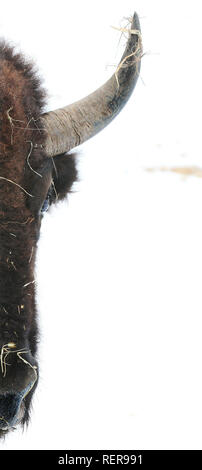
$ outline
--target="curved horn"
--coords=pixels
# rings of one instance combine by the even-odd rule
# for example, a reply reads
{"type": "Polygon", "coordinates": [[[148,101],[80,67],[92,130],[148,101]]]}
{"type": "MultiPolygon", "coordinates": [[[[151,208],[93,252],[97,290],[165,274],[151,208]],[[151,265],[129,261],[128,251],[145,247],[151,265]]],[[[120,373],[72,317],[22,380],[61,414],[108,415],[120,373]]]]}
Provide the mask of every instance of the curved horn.
{"type": "Polygon", "coordinates": [[[47,137],[45,145],[45,149],[47,156],[52,157],[61,153],[66,152],[79,145],[96,134],[109,124],[115,116],[119,113],[126,103],[130,96],[136,84],[139,75],[142,52],[142,48],[139,19],[135,12],[133,18],[129,36],[125,51],[117,68],[115,73],[106,83],[91,94],[81,100],[62,108],[46,113],[41,116],[42,123],[47,133],[47,137]]]}

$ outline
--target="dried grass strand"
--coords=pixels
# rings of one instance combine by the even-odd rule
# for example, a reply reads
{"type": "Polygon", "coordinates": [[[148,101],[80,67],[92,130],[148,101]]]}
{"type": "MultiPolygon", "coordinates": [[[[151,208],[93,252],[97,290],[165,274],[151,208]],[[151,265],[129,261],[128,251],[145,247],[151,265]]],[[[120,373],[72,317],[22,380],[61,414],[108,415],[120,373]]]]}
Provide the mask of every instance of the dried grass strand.
{"type": "Polygon", "coordinates": [[[6,366],[9,365],[5,361],[10,352],[14,352],[9,349],[15,347],[15,343],[10,342],[2,346],[1,351],[0,357],[1,369],[3,377],[7,376],[6,375],[6,366]]]}
{"type": "MultiPolygon", "coordinates": [[[[35,374],[36,380],[37,378],[37,367],[29,363],[25,358],[21,357],[22,354],[26,354],[30,352],[31,351],[24,349],[26,348],[18,349],[13,349],[16,348],[16,344],[11,342],[2,346],[1,351],[0,358],[1,368],[2,374],[5,379],[6,376],[7,366],[11,364],[6,363],[6,359],[9,355],[9,354],[13,353],[17,354],[17,357],[21,360],[27,365],[32,368],[35,374]]],[[[29,393],[35,382],[35,380],[32,385],[29,389],[27,393],[29,393]]],[[[25,398],[26,394],[25,396],[22,398],[25,398]]]]}
{"type": "Polygon", "coordinates": [[[0,179],[4,180],[17,186],[18,187],[25,193],[29,196],[31,197],[35,197],[34,196],[24,189],[22,186],[15,182],[5,177],[0,176],[0,179]]]}
{"type": "MultiPolygon", "coordinates": [[[[115,72],[115,76],[117,83],[118,89],[120,85],[119,84],[118,74],[121,68],[126,67],[128,67],[128,63],[127,65],[126,62],[129,58],[134,57],[134,62],[130,64],[133,65],[134,63],[138,63],[141,59],[142,57],[142,53],[139,57],[138,54],[142,52],[142,36],[140,31],[135,29],[126,28],[112,26],[112,28],[119,31],[123,34],[124,33],[133,34],[138,36],[138,43],[136,48],[135,51],[128,55],[124,57],[117,67],[115,72]]],[[[129,19],[129,22],[132,23],[132,19],[129,19]]]]}
{"type": "Polygon", "coordinates": [[[30,141],[26,141],[28,142],[32,145],[30,145],[30,150],[28,155],[27,158],[27,163],[31,171],[35,173],[37,175],[42,178],[42,175],[32,168],[30,164],[29,159],[31,155],[33,148],[33,143],[30,141]]]}
{"type": "Polygon", "coordinates": [[[31,281],[27,283],[24,285],[23,284],[23,288],[24,288],[30,285],[31,284],[35,283],[35,280],[34,280],[32,281],[31,281]]]}
{"type": "Polygon", "coordinates": [[[7,117],[8,118],[11,128],[11,145],[13,145],[13,129],[14,127],[13,122],[13,118],[11,118],[10,113],[9,115],[10,111],[14,108],[12,107],[11,107],[6,111],[7,117]]]}

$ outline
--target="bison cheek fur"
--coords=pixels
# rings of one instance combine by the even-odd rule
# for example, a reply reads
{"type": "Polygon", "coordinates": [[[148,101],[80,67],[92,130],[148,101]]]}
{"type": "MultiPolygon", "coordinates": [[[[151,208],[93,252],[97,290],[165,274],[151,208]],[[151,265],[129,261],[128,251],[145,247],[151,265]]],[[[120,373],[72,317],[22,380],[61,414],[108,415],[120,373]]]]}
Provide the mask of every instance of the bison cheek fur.
{"type": "MultiPolygon", "coordinates": [[[[0,315],[0,347],[1,351],[11,343],[15,344],[15,349],[9,353],[5,361],[7,365],[6,377],[1,376],[4,371],[0,370],[0,437],[4,437],[7,432],[12,428],[12,412],[19,408],[16,418],[21,414],[20,424],[24,425],[29,423],[31,401],[37,385],[39,376],[39,368],[36,358],[39,335],[37,323],[37,312],[35,300],[35,287],[34,283],[35,257],[42,216],[41,210],[48,187],[37,193],[37,184],[34,177],[31,186],[29,180],[29,190],[36,193],[36,198],[26,198],[26,211],[28,215],[27,219],[21,222],[16,218],[16,214],[9,212],[8,219],[4,216],[3,225],[4,229],[0,231],[1,249],[0,247],[1,258],[7,262],[1,263],[0,276],[0,290],[1,294],[0,315]],[[23,384],[26,379],[26,370],[34,366],[37,371],[37,378],[30,391],[24,398],[14,390],[12,384],[17,374],[17,389],[26,389],[23,384]],[[19,365],[23,365],[23,378],[19,373],[19,365]],[[22,351],[25,356],[17,357],[17,351],[22,351]],[[26,360],[27,364],[21,364],[22,357],[26,360]],[[5,416],[5,407],[10,408],[5,416]],[[7,416],[11,416],[9,426],[7,416]],[[9,224],[15,217],[15,223],[9,224]],[[16,359],[13,358],[16,349],[16,359]]],[[[77,174],[75,160],[75,155],[60,155],[54,158],[54,165],[49,158],[39,169],[54,188],[49,201],[50,205],[65,198],[68,192],[70,192],[73,184],[77,179],[77,174]]],[[[1,367],[5,358],[2,354],[1,367]]]]}

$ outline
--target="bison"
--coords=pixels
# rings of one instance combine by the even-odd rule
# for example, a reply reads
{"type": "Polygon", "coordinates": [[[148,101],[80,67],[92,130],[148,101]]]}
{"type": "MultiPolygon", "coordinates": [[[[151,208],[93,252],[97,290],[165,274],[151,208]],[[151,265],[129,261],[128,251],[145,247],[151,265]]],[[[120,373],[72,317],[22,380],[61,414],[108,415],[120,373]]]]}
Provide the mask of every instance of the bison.
{"type": "Polygon", "coordinates": [[[39,379],[39,366],[36,358],[38,337],[37,315],[35,299],[35,281],[34,277],[36,249],[39,236],[41,220],[50,205],[66,197],[77,177],[76,156],[68,152],[96,134],[114,119],[130,97],[139,76],[142,50],[140,27],[136,12],[133,17],[126,48],[115,73],[104,85],[88,96],[77,102],[60,109],[46,113],[43,112],[46,97],[32,64],[28,63],[22,56],[4,42],[0,42],[0,433],[1,437],[19,424],[23,425],[29,422],[31,401],[39,379]]]}

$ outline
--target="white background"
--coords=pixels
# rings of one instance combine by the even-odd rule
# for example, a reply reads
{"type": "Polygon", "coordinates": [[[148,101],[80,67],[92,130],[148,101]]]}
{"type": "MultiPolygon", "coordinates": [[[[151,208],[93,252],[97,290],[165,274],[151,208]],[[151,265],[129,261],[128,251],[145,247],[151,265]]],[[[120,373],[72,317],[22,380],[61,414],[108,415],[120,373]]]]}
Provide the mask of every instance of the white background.
{"type": "Polygon", "coordinates": [[[201,164],[201,85],[202,81],[201,58],[201,2],[195,0],[189,1],[131,0],[102,2],[68,0],[30,2],[19,0],[1,4],[0,33],[36,62],[49,94],[47,110],[63,106],[86,95],[105,82],[114,71],[122,53],[124,41],[119,42],[120,34],[109,26],[124,26],[123,17],[130,17],[136,9],[140,17],[145,55],[142,61],[141,77],[133,95],[125,108],[110,126],[80,148],[78,168],[80,180],[69,200],[52,209],[43,219],[36,271],[38,293],[37,298],[41,335],[39,350],[40,380],[33,402],[32,420],[26,432],[14,431],[0,447],[6,449],[202,449],[202,288],[202,179],[194,177],[185,178],[170,172],[147,172],[147,168],[195,165],[201,164]]]}

